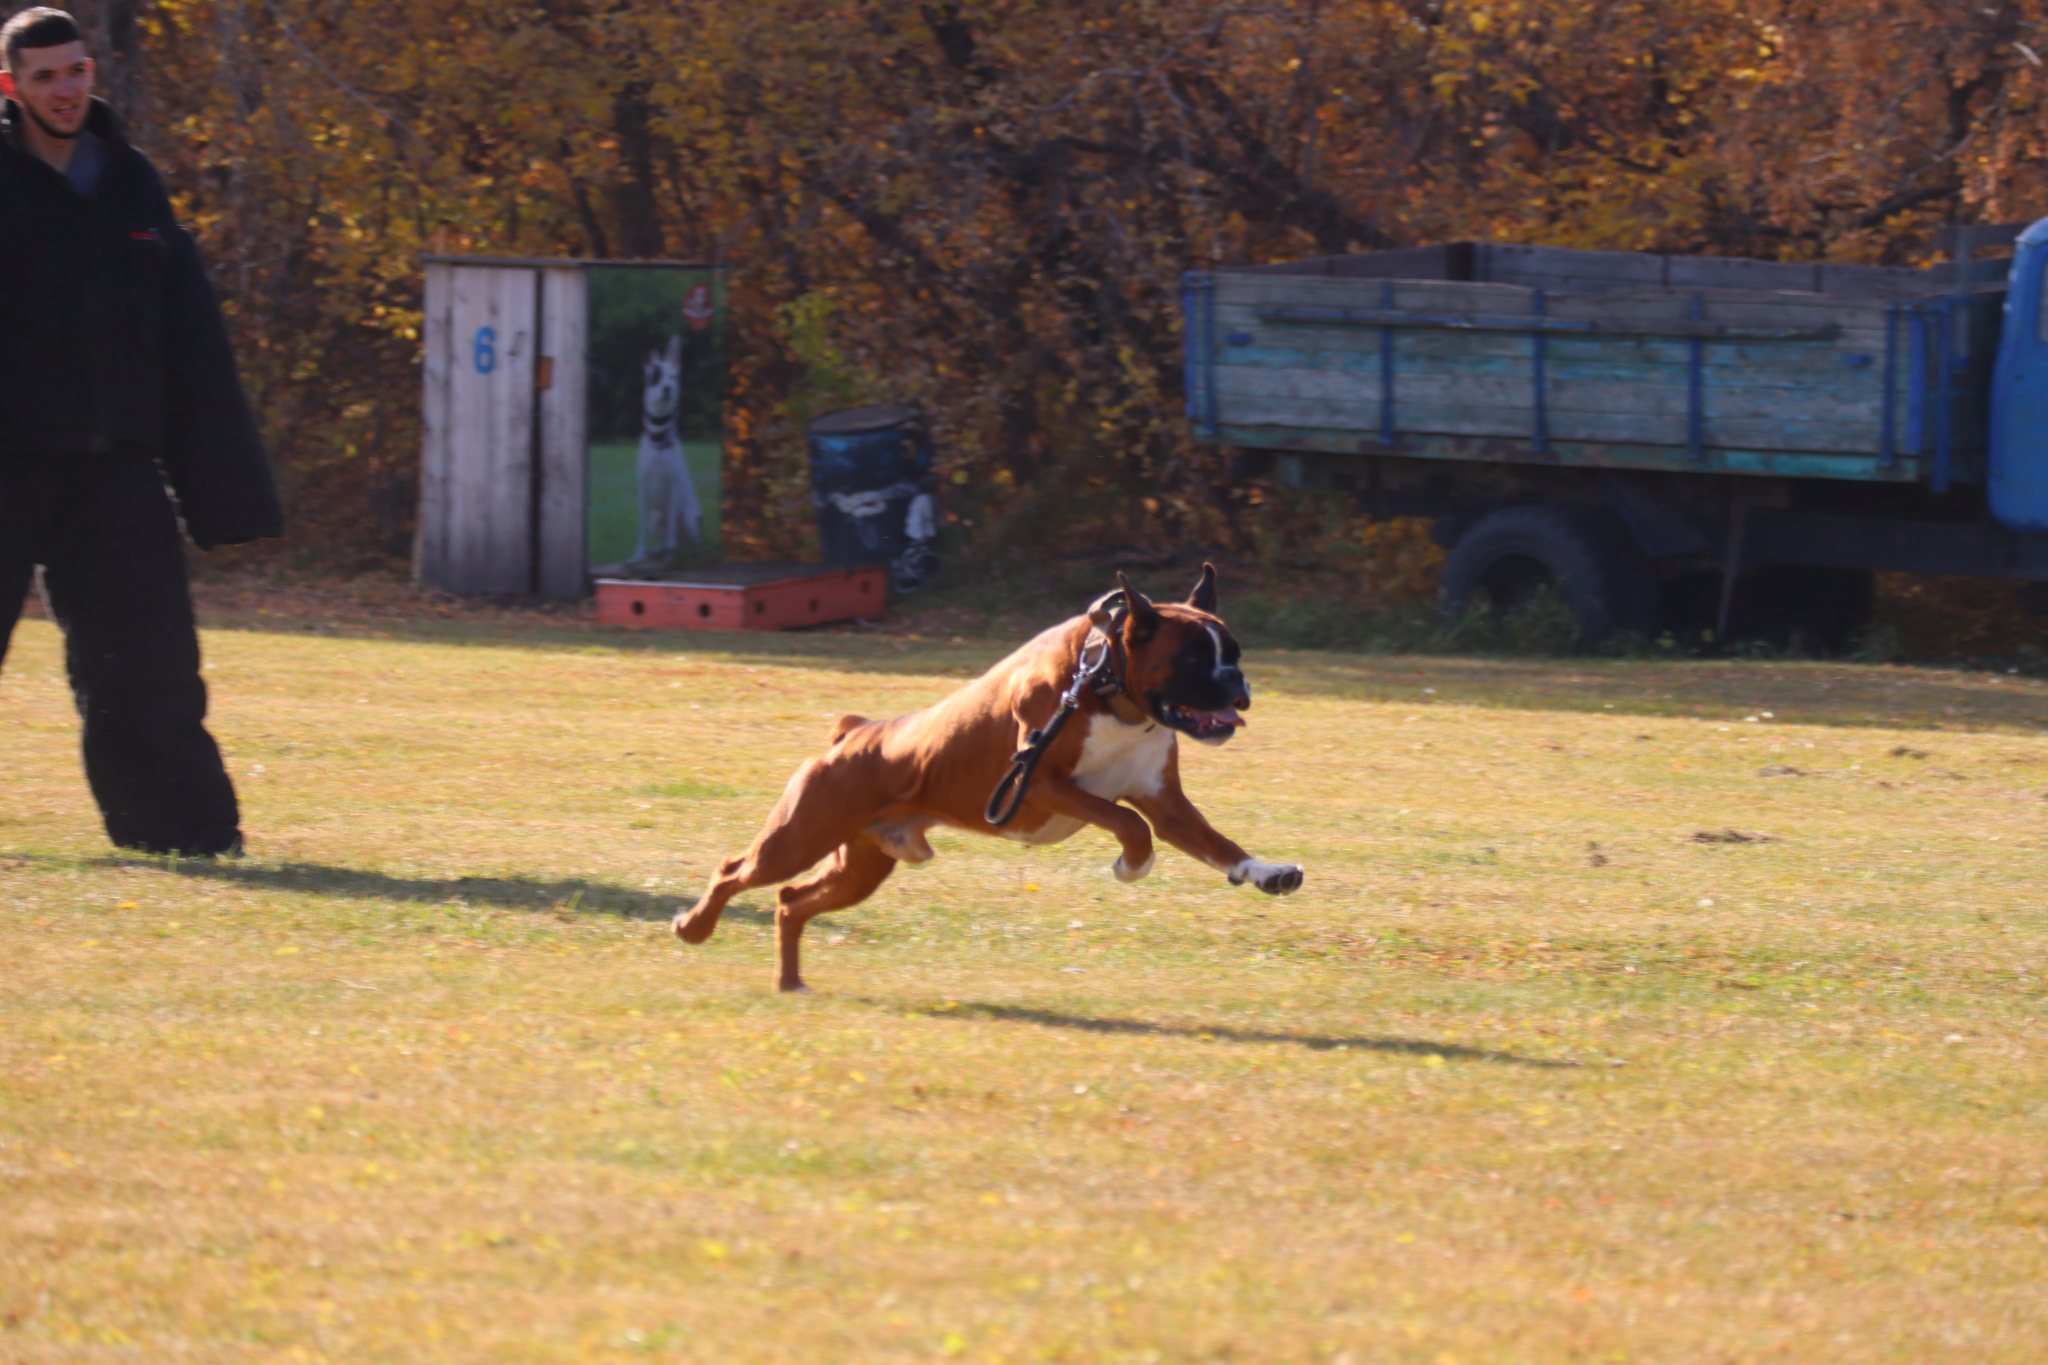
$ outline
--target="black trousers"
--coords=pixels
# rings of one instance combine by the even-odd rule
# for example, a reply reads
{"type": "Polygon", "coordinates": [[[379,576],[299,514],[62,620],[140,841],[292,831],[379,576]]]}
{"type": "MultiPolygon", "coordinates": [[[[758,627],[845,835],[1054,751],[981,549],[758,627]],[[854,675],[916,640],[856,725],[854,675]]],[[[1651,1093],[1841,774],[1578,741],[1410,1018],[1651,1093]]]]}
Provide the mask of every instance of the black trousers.
{"type": "Polygon", "coordinates": [[[65,634],[67,670],[83,725],[83,766],[110,838],[117,846],[198,857],[239,848],[237,800],[216,745],[204,725],[207,697],[179,528],[157,465],[143,454],[0,457],[0,662],[34,573],[41,564],[49,606],[65,634]]]}

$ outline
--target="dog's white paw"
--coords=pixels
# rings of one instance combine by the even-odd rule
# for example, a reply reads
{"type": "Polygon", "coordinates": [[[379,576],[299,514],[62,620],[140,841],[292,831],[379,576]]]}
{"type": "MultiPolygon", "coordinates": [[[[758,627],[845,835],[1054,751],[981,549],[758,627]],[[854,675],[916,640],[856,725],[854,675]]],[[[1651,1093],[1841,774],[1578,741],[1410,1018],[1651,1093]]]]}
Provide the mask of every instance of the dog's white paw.
{"type": "Polygon", "coordinates": [[[1156,861],[1156,853],[1149,854],[1144,862],[1135,869],[1130,868],[1121,855],[1112,866],[1113,875],[1121,882],[1132,883],[1142,879],[1151,873],[1156,861]]]}
{"type": "Polygon", "coordinates": [[[1289,894],[1301,887],[1304,877],[1304,870],[1297,864],[1271,864],[1252,858],[1246,858],[1228,873],[1228,880],[1233,886],[1249,882],[1262,892],[1271,895],[1289,894]]]}

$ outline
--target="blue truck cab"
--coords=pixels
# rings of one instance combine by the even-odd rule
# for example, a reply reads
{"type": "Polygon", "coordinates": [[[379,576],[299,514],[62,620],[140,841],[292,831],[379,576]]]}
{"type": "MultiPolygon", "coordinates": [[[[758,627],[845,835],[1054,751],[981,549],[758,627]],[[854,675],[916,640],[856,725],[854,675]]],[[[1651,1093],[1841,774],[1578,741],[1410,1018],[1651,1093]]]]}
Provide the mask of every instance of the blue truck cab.
{"type": "Polygon", "coordinates": [[[1991,514],[2002,526],[2019,533],[2048,534],[2048,291],[2044,291],[2044,270],[2048,270],[2048,219],[2042,219],[2018,235],[2009,274],[1991,396],[1988,490],[1991,514]]]}
{"type": "Polygon", "coordinates": [[[1238,469],[1302,487],[1347,492],[1371,515],[1427,517],[1445,550],[1442,608],[1510,610],[1547,587],[1559,593],[1588,643],[1610,634],[1756,635],[1828,650],[1846,647],[1867,619],[1876,571],[1979,575],[2048,584],[2048,219],[2031,227],[1972,227],[1948,231],[1949,258],[1926,268],[1851,266],[1463,242],[1189,273],[1182,286],[1187,410],[1198,438],[1236,448],[1238,469]]]}

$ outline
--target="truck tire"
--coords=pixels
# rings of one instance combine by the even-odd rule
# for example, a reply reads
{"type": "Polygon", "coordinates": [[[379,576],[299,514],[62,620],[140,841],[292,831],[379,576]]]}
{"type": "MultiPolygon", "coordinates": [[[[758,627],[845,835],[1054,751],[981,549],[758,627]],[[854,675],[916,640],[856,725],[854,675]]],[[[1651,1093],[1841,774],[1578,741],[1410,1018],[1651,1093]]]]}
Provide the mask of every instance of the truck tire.
{"type": "Polygon", "coordinates": [[[1579,648],[1594,648],[1618,632],[1650,637],[1657,625],[1658,601],[1655,571],[1616,518],[1602,509],[1545,504],[1506,508],[1487,515],[1458,538],[1444,565],[1440,602],[1444,616],[1455,623],[1477,606],[1503,617],[1528,604],[1545,586],[1554,589],[1571,617],[1579,648]]]}

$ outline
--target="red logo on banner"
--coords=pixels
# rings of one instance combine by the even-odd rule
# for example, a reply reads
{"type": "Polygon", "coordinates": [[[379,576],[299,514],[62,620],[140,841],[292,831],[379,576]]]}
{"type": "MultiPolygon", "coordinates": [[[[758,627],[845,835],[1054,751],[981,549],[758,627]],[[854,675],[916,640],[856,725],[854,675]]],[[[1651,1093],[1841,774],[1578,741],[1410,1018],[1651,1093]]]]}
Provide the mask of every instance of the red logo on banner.
{"type": "Polygon", "coordinates": [[[691,288],[687,293],[682,309],[683,315],[693,330],[702,330],[710,325],[714,317],[714,310],[708,286],[700,284],[691,288]]]}

